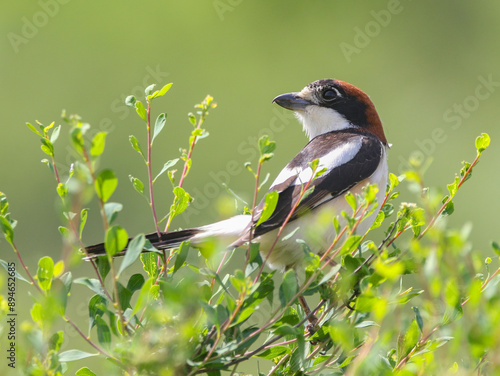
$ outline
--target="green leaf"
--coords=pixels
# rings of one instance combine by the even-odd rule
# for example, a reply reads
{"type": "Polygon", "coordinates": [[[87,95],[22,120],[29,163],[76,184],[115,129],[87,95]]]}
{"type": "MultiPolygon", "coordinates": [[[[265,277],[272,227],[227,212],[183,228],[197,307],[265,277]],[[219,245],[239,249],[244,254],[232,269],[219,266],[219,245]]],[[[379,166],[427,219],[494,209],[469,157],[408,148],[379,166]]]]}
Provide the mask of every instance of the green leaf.
{"type": "Polygon", "coordinates": [[[262,352],[257,355],[256,356],[260,358],[267,359],[274,359],[280,356],[285,354],[290,353],[291,350],[288,347],[284,346],[274,346],[270,348],[269,348],[262,352]]]}
{"type": "Polygon", "coordinates": [[[314,171],[318,168],[319,164],[319,159],[317,158],[315,159],[308,163],[308,164],[312,171],[314,171]]]}
{"type": "Polygon", "coordinates": [[[88,209],[85,208],[81,210],[80,216],[80,220],[79,237],[81,240],[83,232],[87,219],[88,213],[88,209]]]}
{"type": "Polygon", "coordinates": [[[404,271],[404,266],[402,262],[397,261],[390,259],[382,260],[381,258],[377,258],[373,265],[376,272],[381,276],[388,279],[396,279],[401,277],[404,271]]]}
{"type": "Polygon", "coordinates": [[[295,328],[287,324],[284,324],[274,329],[274,334],[279,335],[290,335],[297,336],[302,334],[302,330],[299,326],[299,328],[295,328]]]}
{"type": "Polygon", "coordinates": [[[176,272],[183,266],[188,254],[189,248],[189,241],[187,242],[183,241],[185,242],[182,242],[178,250],[177,256],[174,267],[174,273],[176,272]]]}
{"type": "Polygon", "coordinates": [[[144,193],[144,184],[140,179],[136,178],[131,175],[129,175],[129,178],[132,183],[135,190],[144,197],[146,197],[144,193]]]}
{"type": "Polygon", "coordinates": [[[334,226],[335,232],[337,235],[340,234],[341,230],[340,224],[337,216],[334,216],[332,220],[333,226],[334,226]]]}
{"type": "Polygon", "coordinates": [[[127,288],[132,294],[136,291],[142,288],[143,284],[144,286],[145,279],[143,275],[139,273],[135,273],[137,274],[132,275],[129,280],[127,284],[127,288]]]}
{"type": "Polygon", "coordinates": [[[492,247],[495,253],[499,256],[500,256],[500,246],[497,242],[493,241],[491,244],[492,247]]]}
{"type": "Polygon", "coordinates": [[[392,173],[389,174],[390,187],[389,191],[391,191],[396,187],[399,185],[400,181],[401,181],[399,177],[392,173]]]}
{"type": "Polygon", "coordinates": [[[63,362],[74,361],[84,359],[90,357],[99,355],[99,353],[97,353],[93,354],[78,350],[69,350],[59,354],[59,362],[63,362]]]}
{"type": "Polygon", "coordinates": [[[90,151],[90,154],[95,157],[96,157],[102,154],[104,150],[105,146],[105,141],[107,133],[105,132],[100,132],[96,134],[92,140],[90,151]]]}
{"type": "Polygon", "coordinates": [[[275,150],[276,146],[275,142],[269,140],[269,136],[265,135],[258,140],[259,149],[260,153],[261,156],[266,154],[271,153],[275,150]]]}
{"type": "Polygon", "coordinates": [[[276,207],[278,200],[279,196],[278,192],[274,191],[267,193],[264,200],[264,206],[263,208],[259,219],[255,226],[257,227],[258,226],[262,223],[269,219],[273,213],[276,207]]]}
{"type": "MultiPolygon", "coordinates": [[[[14,271],[16,279],[21,280],[30,284],[31,284],[31,282],[25,278],[16,270],[14,271]]],[[[3,260],[0,259],[0,265],[1,265],[9,272],[13,271],[12,270],[12,266],[9,266],[7,262],[3,260]]]]}
{"type": "Polygon", "coordinates": [[[354,213],[356,210],[358,205],[357,204],[356,197],[350,192],[348,192],[345,196],[345,198],[348,204],[349,204],[353,211],[354,213]]]}
{"type": "Polygon", "coordinates": [[[136,111],[139,116],[146,122],[147,122],[147,113],[145,108],[141,101],[136,101],[135,104],[136,111]]]}
{"type": "Polygon", "coordinates": [[[124,311],[128,308],[130,308],[130,301],[132,297],[132,292],[127,288],[121,284],[122,283],[117,282],[117,286],[119,302],[122,309],[124,311]]]}
{"type": "Polygon", "coordinates": [[[79,155],[83,155],[84,141],[82,132],[81,128],[77,127],[73,128],[70,134],[72,143],[75,150],[79,155]]]}
{"type": "Polygon", "coordinates": [[[134,263],[139,257],[145,245],[146,239],[144,234],[140,234],[133,238],[130,242],[118,272],[118,276],[120,276],[121,272],[134,263]]]}
{"type": "Polygon", "coordinates": [[[59,196],[63,199],[67,196],[68,192],[68,188],[67,188],[66,184],[61,182],[62,183],[59,183],[56,189],[59,196]]]}
{"type": "Polygon", "coordinates": [[[0,215],[4,216],[7,215],[8,210],[9,206],[8,201],[6,195],[2,192],[0,192],[0,215]]]}
{"type": "Polygon", "coordinates": [[[43,308],[41,304],[39,303],[34,303],[30,312],[31,316],[33,321],[39,325],[41,327],[43,327],[43,323],[44,319],[43,314],[43,308]]]}
{"type": "Polygon", "coordinates": [[[165,85],[164,85],[161,90],[158,91],[157,94],[153,95],[153,98],[156,98],[161,97],[167,93],[170,89],[173,84],[174,83],[170,83],[165,85]]]}
{"type": "Polygon", "coordinates": [[[138,297],[134,308],[131,314],[131,316],[132,316],[138,312],[147,305],[148,302],[151,296],[151,290],[153,286],[153,280],[154,279],[150,278],[149,279],[145,281],[144,285],[142,286],[141,291],[138,297]]]}
{"type": "Polygon", "coordinates": [[[404,304],[406,303],[415,297],[421,295],[424,291],[425,290],[421,290],[413,291],[413,288],[410,288],[404,292],[400,293],[398,296],[398,303],[400,304],[404,304]]]}
{"type": "MultiPolygon", "coordinates": [[[[47,135],[48,131],[55,125],[55,122],[52,122],[49,126],[45,127],[41,126],[43,125],[39,123],[41,128],[43,128],[43,131],[44,135],[47,135]]],[[[38,124],[38,121],[37,122],[38,124]]]]}
{"type": "Polygon", "coordinates": [[[130,107],[135,107],[135,104],[137,100],[135,96],[131,95],[128,95],[125,100],[125,104],[130,107]]]}
{"type": "MultiPolygon", "coordinates": [[[[444,209],[441,214],[441,215],[445,216],[450,215],[454,212],[454,204],[452,200],[450,200],[446,205],[444,209]]],[[[443,200],[442,199],[443,204],[447,201],[448,197],[447,195],[443,200]]]]}
{"type": "Polygon", "coordinates": [[[78,376],[96,376],[96,374],[92,372],[89,368],[85,367],[84,367],[82,368],[81,368],[77,371],[76,371],[75,375],[78,376]]]}
{"type": "Polygon", "coordinates": [[[402,338],[402,344],[398,339],[398,358],[401,359],[405,357],[413,348],[417,344],[419,337],[419,329],[416,320],[413,320],[406,332],[402,338]]]}
{"type": "Polygon", "coordinates": [[[96,317],[101,316],[105,314],[107,310],[107,299],[106,299],[99,295],[95,295],[90,299],[88,308],[89,312],[89,332],[96,324],[96,317]]]}
{"type": "Polygon", "coordinates": [[[14,234],[12,226],[8,219],[4,216],[0,214],[0,226],[3,233],[7,241],[13,246],[13,242],[14,234]]]}
{"type": "Polygon", "coordinates": [[[36,134],[41,137],[44,137],[44,135],[34,127],[31,123],[27,122],[26,124],[30,129],[31,130],[36,134]]]}
{"type": "Polygon", "coordinates": [[[158,274],[159,270],[158,271],[156,260],[157,260],[157,256],[153,253],[142,253],[141,256],[141,260],[143,264],[144,271],[147,273],[150,278],[155,279],[158,274]]]}
{"type": "Polygon", "coordinates": [[[118,184],[118,181],[113,171],[109,169],[104,169],[97,177],[95,183],[95,188],[98,196],[103,202],[107,202],[115,190],[118,184]]]}
{"type": "Polygon", "coordinates": [[[447,304],[448,305],[452,307],[456,306],[459,301],[460,297],[460,295],[456,281],[452,278],[450,278],[446,285],[445,292],[445,300],[447,304]]]}
{"type": "Polygon", "coordinates": [[[99,280],[95,279],[85,278],[78,278],[73,281],[74,283],[86,286],[92,291],[97,294],[103,298],[107,300],[107,297],[102,286],[99,281],[99,280]]]}
{"type": "Polygon", "coordinates": [[[188,118],[190,122],[193,126],[196,126],[196,118],[194,114],[190,112],[189,114],[188,112],[188,118]]]}
{"type": "Polygon", "coordinates": [[[58,125],[52,132],[51,136],[50,137],[50,141],[53,145],[58,138],[60,133],[61,125],[58,125]]]}
{"type": "Polygon", "coordinates": [[[44,153],[52,157],[54,157],[54,149],[52,144],[49,139],[43,138],[41,140],[42,143],[41,148],[44,153]]]}
{"type": "Polygon", "coordinates": [[[351,235],[346,241],[342,247],[340,251],[340,255],[344,255],[349,253],[351,252],[358,247],[361,241],[362,237],[359,235],[351,235]]]}
{"type": "Polygon", "coordinates": [[[167,113],[161,113],[157,118],[155,123],[154,130],[151,142],[151,145],[153,145],[154,140],[159,134],[163,128],[166,122],[167,113]]]}
{"type": "Polygon", "coordinates": [[[416,317],[415,319],[417,323],[418,327],[420,331],[420,333],[423,333],[423,325],[424,327],[423,319],[418,308],[419,307],[412,307],[412,308],[415,313],[416,317]]]}
{"type": "Polygon", "coordinates": [[[116,218],[119,212],[123,209],[123,205],[119,203],[111,202],[109,202],[104,205],[104,209],[106,216],[108,224],[109,225],[113,224],[112,223],[116,218]]]}
{"type": "Polygon", "coordinates": [[[381,226],[385,218],[385,215],[383,211],[379,211],[377,214],[377,216],[374,222],[370,228],[370,230],[372,230],[381,226]]]}
{"type": "Polygon", "coordinates": [[[63,342],[63,338],[64,334],[63,331],[59,331],[55,333],[54,333],[49,340],[49,349],[54,351],[57,352],[59,351],[63,342]]]}
{"type": "Polygon", "coordinates": [[[279,296],[282,307],[286,306],[289,303],[293,303],[291,301],[298,291],[298,285],[294,269],[289,269],[291,270],[286,271],[283,276],[283,280],[279,290],[279,296]]]}
{"type": "Polygon", "coordinates": [[[191,134],[196,137],[202,136],[205,130],[200,128],[197,128],[193,130],[191,134]]]}
{"type": "Polygon", "coordinates": [[[245,278],[245,274],[239,269],[234,272],[234,276],[229,277],[232,284],[239,293],[243,292],[248,290],[248,280],[245,278]]]}
{"type": "Polygon", "coordinates": [[[179,160],[179,158],[177,158],[173,160],[170,160],[164,164],[163,168],[162,169],[156,176],[153,180],[153,184],[157,179],[157,178],[170,168],[174,166],[179,160]]]}
{"type": "Polygon", "coordinates": [[[355,357],[354,356],[350,356],[346,358],[338,367],[339,369],[342,368],[347,367],[355,357]]]}
{"type": "Polygon", "coordinates": [[[117,225],[115,225],[108,229],[106,233],[105,242],[105,249],[107,254],[112,257],[122,250],[127,246],[128,242],[128,235],[126,230],[117,225]]]}
{"type": "Polygon", "coordinates": [[[490,142],[490,138],[488,134],[484,133],[481,134],[481,135],[476,138],[475,143],[476,148],[479,154],[481,153],[489,146],[490,142]]]}
{"type": "Polygon", "coordinates": [[[50,257],[46,256],[39,260],[38,265],[37,275],[38,283],[41,289],[45,291],[50,290],[51,285],[53,276],[54,264],[53,260],[50,257]]]}
{"type": "Polygon", "coordinates": [[[69,237],[70,235],[70,230],[67,228],[63,226],[59,226],[58,229],[61,234],[65,237],[69,237]]]}
{"type": "Polygon", "coordinates": [[[458,176],[456,176],[454,181],[452,184],[448,184],[447,187],[450,194],[450,197],[454,198],[453,197],[456,193],[458,189],[458,185],[460,180],[458,176]]]}
{"type": "Polygon", "coordinates": [[[318,283],[318,287],[319,286],[330,280],[334,275],[338,273],[341,268],[341,264],[337,264],[328,271],[318,283]]]}
{"type": "Polygon", "coordinates": [[[130,135],[129,138],[129,140],[132,146],[143,158],[146,163],[146,158],[144,154],[136,137],[132,135],[130,135]]]}
{"type": "Polygon", "coordinates": [[[145,95],[148,96],[149,96],[153,93],[154,89],[156,86],[156,84],[152,84],[147,87],[146,87],[145,91],[145,95]]]}
{"type": "Polygon", "coordinates": [[[460,303],[453,307],[448,306],[446,309],[442,319],[441,325],[447,325],[459,319],[463,316],[463,308],[460,303]]]}
{"type": "Polygon", "coordinates": [[[98,268],[99,273],[101,276],[102,280],[106,280],[105,279],[109,272],[111,267],[108,258],[105,256],[101,256],[96,259],[96,263],[98,268]]]}
{"type": "Polygon", "coordinates": [[[170,210],[171,216],[172,219],[186,210],[188,206],[190,201],[192,201],[192,199],[190,195],[181,187],[175,187],[173,191],[174,195],[175,195],[174,202],[171,206],[170,210]]]}
{"type": "Polygon", "coordinates": [[[100,344],[104,346],[105,348],[109,349],[111,342],[111,332],[109,327],[105,321],[103,320],[101,316],[96,316],[96,320],[98,340],[100,344]]]}

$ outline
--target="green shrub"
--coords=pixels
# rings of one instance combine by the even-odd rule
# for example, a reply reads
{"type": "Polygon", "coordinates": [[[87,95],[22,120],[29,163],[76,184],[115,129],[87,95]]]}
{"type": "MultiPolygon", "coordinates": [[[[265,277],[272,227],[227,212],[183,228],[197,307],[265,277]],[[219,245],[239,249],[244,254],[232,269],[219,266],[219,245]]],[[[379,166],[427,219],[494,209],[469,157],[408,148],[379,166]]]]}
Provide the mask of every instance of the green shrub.
{"type": "MultiPolygon", "coordinates": [[[[83,233],[90,210],[72,211],[88,204],[91,198],[97,199],[105,233],[106,255],[90,261],[94,275],[72,279],[72,263],[52,260],[48,255],[40,259],[36,274],[29,272],[16,245],[14,234],[16,222],[11,216],[6,196],[0,193],[0,224],[6,240],[15,252],[20,270],[14,272],[14,262],[1,261],[9,281],[30,286],[16,294],[32,294],[31,323],[18,325],[32,347],[17,354],[16,367],[29,375],[60,375],[69,373],[67,363],[94,356],[107,360],[98,371],[83,367],[75,373],[80,376],[112,374],[123,375],[235,375],[238,368],[251,370],[259,360],[252,373],[262,375],[369,375],[490,374],[500,368],[498,353],[500,342],[500,303],[497,297],[499,269],[491,270],[492,258],[485,259],[468,244],[469,225],[458,230],[448,228],[446,219],[454,210],[453,198],[472,172],[489,143],[489,135],[483,134],[476,139],[476,157],[472,163],[465,162],[443,198],[437,190],[425,188],[422,172],[427,167],[410,160],[413,169],[400,176],[390,175],[385,200],[374,224],[368,234],[356,234],[356,227],[375,209],[375,192],[386,187],[368,186],[363,197],[346,196],[352,212],[342,214],[348,224],[342,229],[337,218],[332,219],[339,235],[325,254],[318,256],[302,242],[306,260],[305,273],[289,270],[282,274],[265,268],[266,258],[258,253],[258,244],[252,243],[229,264],[233,251],[220,250],[215,243],[201,249],[199,259],[188,258],[188,252],[197,252],[186,243],[171,251],[156,251],[142,233],[134,237],[122,258],[112,257],[126,248],[129,235],[116,222],[123,205],[110,201],[118,181],[112,169],[97,169],[107,136],[105,132],[94,133],[90,140],[91,127],[78,116],[62,114],[69,126],[71,145],[78,156],[67,176],[60,176],[54,147],[62,126],[27,125],[41,140],[46,163],[54,175],[66,222],[59,230],[66,243],[72,246],[74,256],[85,257],[83,233]],[[74,283],[88,287],[88,328],[79,327],[67,314],[66,307],[82,297],[71,293],[74,283]],[[71,343],[78,349],[61,351],[65,333],[56,329],[63,321],[72,326],[82,339],[71,343]],[[416,203],[400,202],[398,187],[403,180],[417,192],[416,203]],[[124,270],[141,262],[144,271],[125,278],[124,270]],[[309,313],[297,301],[303,296],[312,307],[309,313]]],[[[148,177],[146,184],[131,175],[130,180],[135,190],[145,198],[151,209],[156,231],[168,230],[174,218],[183,213],[193,199],[182,185],[190,170],[195,144],[209,133],[202,127],[210,110],[217,106],[209,95],[187,117],[193,128],[187,147],[177,159],[166,162],[155,176],[151,156],[152,144],[164,127],[167,115],[163,113],[151,122],[151,104],[170,90],[169,84],[156,92],[153,85],[147,87],[145,104],[130,95],[125,102],[135,108],[146,127],[147,146],[143,149],[134,135],[129,142],[145,161],[148,177]],[[172,184],[174,200],[167,215],[161,219],[157,216],[153,192],[154,183],[165,173],[172,184]]],[[[254,208],[263,183],[261,166],[273,156],[275,143],[264,137],[259,140],[260,157],[256,168],[246,165],[255,178],[254,208]]],[[[9,333],[7,314],[14,312],[15,293],[9,289],[0,302],[4,335],[9,333]]],[[[270,215],[276,203],[276,196],[268,193],[263,216],[270,215]]],[[[499,246],[493,242],[493,252],[500,254],[499,246]]],[[[310,166],[319,175],[317,164],[310,166]]],[[[302,193],[308,195],[307,184],[302,193]]]]}

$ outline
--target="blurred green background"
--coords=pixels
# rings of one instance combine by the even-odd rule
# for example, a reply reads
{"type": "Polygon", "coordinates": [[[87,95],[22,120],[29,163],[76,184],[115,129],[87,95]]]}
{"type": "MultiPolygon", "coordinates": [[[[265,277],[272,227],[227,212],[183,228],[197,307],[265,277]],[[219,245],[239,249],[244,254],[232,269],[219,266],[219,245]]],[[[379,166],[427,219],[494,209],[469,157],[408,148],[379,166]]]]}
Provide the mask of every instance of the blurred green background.
{"type": "MultiPolygon", "coordinates": [[[[498,198],[500,149],[497,145],[500,89],[499,2],[432,1],[308,2],[226,0],[205,1],[99,1],[41,0],[3,3],[0,19],[0,94],[1,110],[0,189],[8,196],[13,217],[19,220],[15,239],[32,270],[36,270],[36,260],[44,254],[59,259],[61,242],[57,227],[61,224],[54,178],[40,161],[43,157],[38,140],[27,128],[24,122],[61,123],[60,110],[77,113],[96,128],[110,131],[101,167],[113,167],[120,181],[112,200],[126,204],[118,222],[131,234],[154,231],[149,208],[133,190],[127,175],[132,174],[145,180],[145,167],[137,154],[129,145],[128,136],[133,133],[145,144],[143,122],[122,102],[128,94],[140,95],[147,84],[175,83],[167,96],[155,102],[154,113],[168,112],[167,125],[154,147],[154,168],[158,171],[165,161],[177,157],[179,147],[186,147],[191,127],[185,115],[209,93],[219,104],[205,124],[211,135],[195,148],[193,167],[184,187],[199,200],[173,226],[184,227],[199,225],[218,218],[228,211],[222,181],[248,200],[251,196],[253,178],[241,167],[246,160],[255,161],[257,137],[267,132],[278,144],[274,159],[266,167],[273,177],[307,141],[297,122],[270,102],[278,94],[299,90],[313,80],[332,77],[355,84],[371,96],[383,121],[388,140],[393,144],[389,156],[390,171],[401,174],[411,154],[435,159],[426,174],[426,185],[446,189],[463,160],[474,160],[474,138],[482,132],[490,133],[493,144],[455,201],[456,211],[450,221],[457,227],[469,221],[473,223],[472,246],[489,253],[491,239],[499,241],[498,198]]],[[[96,206],[92,204],[85,239],[88,244],[101,241],[103,234],[96,206]]],[[[171,202],[170,186],[165,176],[155,187],[158,209],[163,217],[171,202]]],[[[57,161],[66,166],[67,132],[63,131],[56,145],[57,161]]],[[[9,261],[15,258],[4,239],[0,241],[1,258],[9,261]]],[[[414,198],[403,187],[403,197],[414,198]]],[[[85,315],[85,301],[79,309],[85,315]]]]}

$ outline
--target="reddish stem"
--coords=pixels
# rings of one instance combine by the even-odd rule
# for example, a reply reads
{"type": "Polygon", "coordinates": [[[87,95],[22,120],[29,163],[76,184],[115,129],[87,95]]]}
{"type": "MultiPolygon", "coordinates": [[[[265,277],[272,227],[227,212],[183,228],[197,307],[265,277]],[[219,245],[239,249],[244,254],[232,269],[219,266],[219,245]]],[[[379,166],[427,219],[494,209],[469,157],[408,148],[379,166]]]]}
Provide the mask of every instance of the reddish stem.
{"type": "MultiPolygon", "coordinates": [[[[455,196],[450,194],[450,195],[443,205],[441,207],[437,213],[431,220],[428,225],[422,232],[418,237],[417,240],[420,240],[426,233],[434,224],[437,219],[445,209],[446,207],[453,198],[455,196]]],[[[456,191],[456,193],[465,181],[468,176],[471,172],[473,168],[478,162],[479,158],[481,154],[477,152],[477,156],[464,174],[464,175],[459,182],[457,186],[456,191]]]]}
{"type": "Polygon", "coordinates": [[[151,154],[152,154],[151,135],[151,122],[150,118],[151,112],[151,107],[149,99],[147,102],[148,105],[147,110],[147,134],[148,144],[147,159],[148,175],[149,185],[150,205],[152,212],[154,220],[155,228],[159,238],[161,238],[161,233],[159,228],[155,206],[154,201],[153,188],[152,173],[152,169],[151,165],[152,161],[151,154]]]}

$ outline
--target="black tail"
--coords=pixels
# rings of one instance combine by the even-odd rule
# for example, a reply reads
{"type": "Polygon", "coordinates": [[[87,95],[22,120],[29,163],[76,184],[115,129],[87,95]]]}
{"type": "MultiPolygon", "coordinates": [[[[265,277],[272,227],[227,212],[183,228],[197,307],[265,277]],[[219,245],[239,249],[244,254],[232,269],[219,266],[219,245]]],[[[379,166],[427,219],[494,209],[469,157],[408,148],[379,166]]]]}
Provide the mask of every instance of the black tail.
{"type": "MultiPolygon", "coordinates": [[[[184,230],[161,233],[159,238],[157,233],[146,234],[146,237],[156,249],[160,250],[177,248],[184,241],[189,240],[201,231],[198,229],[187,229],[184,230]]],[[[85,251],[88,256],[87,259],[92,259],[106,254],[104,242],[99,244],[93,245],[85,248],[85,251]]],[[[127,248],[115,255],[116,256],[120,256],[124,255],[127,248]]],[[[130,242],[133,239],[129,239],[130,242]]],[[[146,249],[142,251],[147,251],[146,249]]]]}

